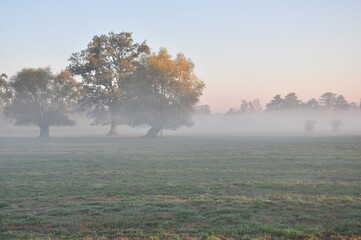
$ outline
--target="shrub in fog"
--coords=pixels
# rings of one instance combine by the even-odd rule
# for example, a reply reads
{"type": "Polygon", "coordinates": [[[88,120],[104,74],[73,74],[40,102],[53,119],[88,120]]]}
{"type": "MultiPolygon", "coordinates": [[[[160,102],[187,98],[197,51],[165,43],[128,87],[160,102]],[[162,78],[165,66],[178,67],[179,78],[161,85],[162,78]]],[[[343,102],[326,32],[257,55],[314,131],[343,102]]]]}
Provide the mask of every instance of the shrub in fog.
{"type": "Polygon", "coordinates": [[[316,121],[312,120],[306,120],[304,126],[306,132],[308,133],[312,133],[314,132],[315,124],[316,126],[316,121]]]}
{"type": "Polygon", "coordinates": [[[340,119],[335,119],[329,122],[330,126],[331,125],[333,132],[337,132],[339,131],[341,126],[343,125],[343,121],[340,119]]]}

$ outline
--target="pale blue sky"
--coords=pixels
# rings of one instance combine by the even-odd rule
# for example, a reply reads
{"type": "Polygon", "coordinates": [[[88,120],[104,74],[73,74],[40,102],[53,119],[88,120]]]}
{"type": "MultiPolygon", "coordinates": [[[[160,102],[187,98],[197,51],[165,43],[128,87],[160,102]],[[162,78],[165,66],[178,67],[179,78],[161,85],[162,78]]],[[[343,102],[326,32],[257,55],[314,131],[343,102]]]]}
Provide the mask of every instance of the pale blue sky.
{"type": "Polygon", "coordinates": [[[359,102],[361,95],[361,0],[292,0],[207,1],[203,0],[183,1],[150,1],[142,0],[116,1],[66,0],[60,1],[46,0],[0,0],[0,28],[1,32],[0,45],[0,71],[12,75],[24,67],[36,67],[51,66],[56,72],[66,67],[71,53],[84,49],[93,36],[110,32],[132,31],[136,41],[146,40],[153,50],[157,51],[163,45],[173,54],[182,51],[196,63],[196,73],[208,84],[201,102],[209,104],[214,112],[222,112],[231,107],[238,107],[242,99],[259,98],[264,106],[275,95],[296,92],[302,100],[317,97],[328,90],[345,95],[347,99],[359,102]]]}

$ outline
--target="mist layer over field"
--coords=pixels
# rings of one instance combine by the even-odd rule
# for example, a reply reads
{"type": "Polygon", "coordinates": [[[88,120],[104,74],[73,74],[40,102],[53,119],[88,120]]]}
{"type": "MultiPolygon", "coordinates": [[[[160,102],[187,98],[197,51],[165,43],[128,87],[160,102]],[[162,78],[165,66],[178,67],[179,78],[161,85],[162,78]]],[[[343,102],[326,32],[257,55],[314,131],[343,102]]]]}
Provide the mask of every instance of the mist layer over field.
{"type": "Polygon", "coordinates": [[[220,115],[198,116],[194,119],[195,125],[191,128],[184,128],[179,132],[186,133],[192,133],[202,135],[233,135],[256,134],[260,135],[265,134],[281,135],[294,134],[306,134],[305,123],[310,120],[314,121],[314,130],[307,135],[328,134],[328,133],[337,134],[352,134],[361,133],[361,114],[357,112],[333,112],[327,113],[311,112],[275,112],[252,113],[248,114],[220,115]],[[336,132],[332,129],[331,122],[335,120],[339,120],[342,122],[338,131],[336,132]]]}
{"type": "MultiPolygon", "coordinates": [[[[165,136],[187,135],[192,136],[209,136],[264,135],[305,135],[309,136],[326,135],[354,135],[361,134],[361,112],[319,112],[315,111],[291,112],[283,111],[285,112],[272,112],[252,113],[236,114],[230,115],[222,114],[194,115],[193,118],[194,125],[190,127],[182,127],[175,131],[165,129],[161,135],[165,136]],[[308,120],[314,122],[312,131],[306,131],[305,125],[308,120]],[[338,129],[335,131],[332,127],[331,122],[336,120],[340,122],[338,129]]],[[[66,136],[97,136],[105,135],[109,130],[109,125],[91,125],[93,120],[77,115],[72,117],[76,122],[76,126],[60,127],[51,127],[51,136],[55,137],[66,136]]],[[[34,126],[17,126],[9,124],[3,124],[0,130],[1,136],[38,136],[39,132],[39,128],[34,126]]],[[[123,125],[120,125],[119,130],[119,136],[131,136],[135,137],[145,135],[149,128],[145,127],[139,127],[135,128],[123,125]]]]}

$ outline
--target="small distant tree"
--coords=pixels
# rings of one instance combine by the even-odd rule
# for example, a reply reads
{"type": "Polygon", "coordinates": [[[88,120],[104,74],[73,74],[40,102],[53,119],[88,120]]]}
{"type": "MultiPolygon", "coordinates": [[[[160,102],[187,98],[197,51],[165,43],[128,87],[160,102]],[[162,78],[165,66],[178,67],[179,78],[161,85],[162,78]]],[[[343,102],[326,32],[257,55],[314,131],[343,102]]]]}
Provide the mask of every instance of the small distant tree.
{"type": "Polygon", "coordinates": [[[316,126],[316,121],[312,120],[306,120],[304,126],[306,132],[308,133],[312,133],[314,132],[315,124],[316,126]]]}
{"type": "Polygon", "coordinates": [[[243,113],[247,113],[249,110],[249,106],[248,101],[244,100],[241,100],[241,102],[240,111],[238,112],[243,113]]]}
{"type": "Polygon", "coordinates": [[[340,119],[335,119],[329,122],[330,126],[331,125],[333,132],[337,132],[339,131],[341,126],[343,125],[343,121],[340,119]]]}
{"type": "Polygon", "coordinates": [[[195,113],[199,115],[210,115],[211,113],[211,111],[209,105],[205,104],[203,105],[199,105],[195,107],[195,113]]]}
{"type": "Polygon", "coordinates": [[[321,107],[325,110],[331,111],[335,109],[334,108],[336,103],[337,94],[331,92],[327,92],[320,96],[319,100],[321,107]]]}
{"type": "Polygon", "coordinates": [[[252,113],[261,112],[262,110],[262,105],[260,103],[259,99],[255,99],[251,101],[243,100],[242,100],[239,112],[242,113],[252,113]]]}
{"type": "Polygon", "coordinates": [[[262,112],[263,109],[259,99],[254,99],[253,101],[249,102],[249,106],[250,112],[262,112]]]}
{"type": "Polygon", "coordinates": [[[226,115],[233,115],[241,113],[239,109],[231,108],[226,112],[226,115]]]}
{"type": "Polygon", "coordinates": [[[320,103],[314,98],[312,98],[312,99],[308,101],[304,104],[304,108],[310,110],[319,110],[320,108],[320,103]]]}
{"type": "Polygon", "coordinates": [[[294,110],[299,109],[301,105],[301,101],[300,101],[295,93],[290,93],[286,95],[282,102],[280,107],[283,109],[288,110],[294,110]]]}
{"type": "Polygon", "coordinates": [[[132,33],[126,32],[122,32],[118,34],[111,32],[107,35],[94,36],[86,49],[78,53],[74,53],[69,60],[70,64],[67,69],[74,74],[82,76],[84,89],[84,96],[81,103],[84,108],[89,110],[89,115],[95,119],[94,124],[101,124],[105,125],[110,124],[110,130],[108,135],[117,135],[117,126],[123,122],[121,108],[124,90],[123,90],[125,79],[132,75],[136,69],[142,56],[149,54],[150,50],[145,41],[141,43],[134,43],[132,37],[132,33]]]}
{"type": "Polygon", "coordinates": [[[16,124],[21,125],[25,125],[32,124],[37,125],[40,129],[40,133],[39,137],[49,137],[49,126],[70,125],[76,124],[73,120],[71,120],[69,115],[76,104],[80,89],[79,85],[68,71],[64,71],[57,75],[54,75],[49,68],[40,68],[36,69],[30,68],[25,68],[16,74],[16,76],[11,79],[10,86],[12,89],[14,95],[11,103],[6,109],[8,114],[16,120],[16,124]]]}
{"type": "Polygon", "coordinates": [[[173,58],[164,47],[157,54],[153,54],[145,59],[143,64],[128,81],[129,87],[125,90],[127,95],[127,104],[125,104],[125,111],[127,119],[130,125],[137,126],[143,125],[151,127],[145,137],[156,137],[164,129],[175,130],[182,126],[192,126],[191,116],[195,106],[198,102],[205,85],[194,73],[194,63],[182,54],[178,54],[176,58],[173,58]]]}
{"type": "Polygon", "coordinates": [[[339,95],[335,100],[334,106],[334,110],[342,111],[346,111],[351,110],[351,106],[348,102],[343,95],[339,95]]]}
{"type": "Polygon", "coordinates": [[[276,95],[271,101],[270,103],[266,104],[266,111],[271,111],[280,110],[283,102],[283,97],[282,99],[281,95],[276,95]]]}

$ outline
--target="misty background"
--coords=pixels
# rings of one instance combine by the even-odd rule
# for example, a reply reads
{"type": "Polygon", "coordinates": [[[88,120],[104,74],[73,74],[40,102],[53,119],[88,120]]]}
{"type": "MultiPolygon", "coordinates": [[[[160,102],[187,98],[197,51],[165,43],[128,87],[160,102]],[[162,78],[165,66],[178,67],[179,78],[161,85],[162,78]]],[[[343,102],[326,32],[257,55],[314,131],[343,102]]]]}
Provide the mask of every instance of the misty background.
{"type": "MultiPolygon", "coordinates": [[[[185,135],[189,136],[193,135],[198,136],[236,136],[259,135],[269,135],[273,136],[277,135],[284,136],[289,135],[310,136],[318,136],[358,135],[361,134],[361,112],[336,112],[324,113],[311,111],[307,112],[295,112],[291,113],[287,112],[281,113],[275,112],[247,113],[235,115],[218,114],[200,115],[193,115],[194,126],[190,127],[182,127],[176,131],[168,130],[163,130],[162,136],[166,136],[185,135]],[[308,133],[305,129],[305,121],[312,120],[316,122],[312,133],[308,133]],[[334,132],[330,123],[334,119],[340,119],[342,123],[338,131],[334,132]]],[[[76,122],[75,126],[51,126],[51,137],[105,136],[109,129],[109,125],[104,125],[91,126],[92,120],[80,114],[72,117],[76,122]]],[[[36,137],[40,134],[38,126],[17,126],[6,123],[2,123],[0,130],[1,136],[22,137],[36,137]]],[[[118,132],[120,136],[140,137],[145,135],[150,127],[139,127],[135,128],[123,125],[119,125],[118,132]]]]}

